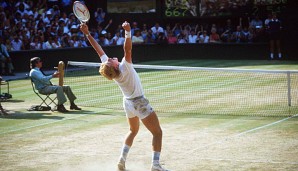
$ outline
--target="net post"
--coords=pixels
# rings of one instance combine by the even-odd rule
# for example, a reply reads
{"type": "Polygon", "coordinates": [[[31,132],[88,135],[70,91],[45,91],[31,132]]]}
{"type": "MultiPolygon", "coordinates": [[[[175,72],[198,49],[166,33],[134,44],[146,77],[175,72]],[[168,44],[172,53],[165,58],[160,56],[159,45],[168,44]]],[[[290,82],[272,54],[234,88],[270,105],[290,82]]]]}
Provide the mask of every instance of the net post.
{"type": "Polygon", "coordinates": [[[287,85],[288,89],[288,106],[291,106],[291,79],[290,75],[291,77],[290,72],[289,70],[287,73],[287,83],[288,87],[287,85]]]}

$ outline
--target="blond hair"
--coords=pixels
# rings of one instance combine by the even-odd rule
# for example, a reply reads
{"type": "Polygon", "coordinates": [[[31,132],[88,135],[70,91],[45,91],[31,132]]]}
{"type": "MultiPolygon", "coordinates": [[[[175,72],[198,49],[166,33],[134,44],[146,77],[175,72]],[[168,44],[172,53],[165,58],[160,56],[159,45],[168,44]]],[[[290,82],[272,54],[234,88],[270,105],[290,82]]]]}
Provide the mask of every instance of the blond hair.
{"type": "Polygon", "coordinates": [[[120,73],[120,71],[111,66],[107,63],[102,63],[99,70],[99,73],[103,76],[110,80],[114,79],[115,78],[119,77],[120,73]]]}

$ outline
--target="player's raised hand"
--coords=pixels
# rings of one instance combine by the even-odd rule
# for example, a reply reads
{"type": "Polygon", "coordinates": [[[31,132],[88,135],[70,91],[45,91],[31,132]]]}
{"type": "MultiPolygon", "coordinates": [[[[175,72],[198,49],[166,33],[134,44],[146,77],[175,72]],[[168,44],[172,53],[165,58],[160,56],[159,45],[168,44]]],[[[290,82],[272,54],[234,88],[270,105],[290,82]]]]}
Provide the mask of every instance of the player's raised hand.
{"type": "Polygon", "coordinates": [[[130,25],[126,20],[122,25],[123,29],[126,31],[130,31],[131,29],[130,25]]]}
{"type": "Polygon", "coordinates": [[[80,30],[86,35],[90,34],[89,33],[89,30],[87,25],[85,23],[81,23],[83,24],[80,24],[80,30]]]}

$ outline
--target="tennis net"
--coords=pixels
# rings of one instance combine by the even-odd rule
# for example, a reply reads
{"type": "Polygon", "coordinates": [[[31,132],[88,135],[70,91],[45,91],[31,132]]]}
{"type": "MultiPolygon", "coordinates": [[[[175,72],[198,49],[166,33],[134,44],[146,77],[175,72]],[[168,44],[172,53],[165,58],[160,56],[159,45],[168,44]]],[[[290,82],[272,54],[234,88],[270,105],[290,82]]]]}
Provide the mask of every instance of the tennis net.
{"type": "MultiPolygon", "coordinates": [[[[262,116],[291,116],[298,113],[298,71],[268,70],[235,69],[221,68],[188,67],[176,66],[143,65],[133,65],[140,76],[145,93],[155,111],[161,115],[173,115],[178,116],[191,115],[195,116],[200,114],[207,115],[213,114],[218,115],[262,116]]],[[[123,110],[122,103],[122,93],[116,84],[100,75],[98,71],[101,63],[81,62],[69,61],[66,70],[65,79],[65,83],[72,86],[78,98],[76,102],[82,106],[105,108],[117,110],[123,110]]]]}

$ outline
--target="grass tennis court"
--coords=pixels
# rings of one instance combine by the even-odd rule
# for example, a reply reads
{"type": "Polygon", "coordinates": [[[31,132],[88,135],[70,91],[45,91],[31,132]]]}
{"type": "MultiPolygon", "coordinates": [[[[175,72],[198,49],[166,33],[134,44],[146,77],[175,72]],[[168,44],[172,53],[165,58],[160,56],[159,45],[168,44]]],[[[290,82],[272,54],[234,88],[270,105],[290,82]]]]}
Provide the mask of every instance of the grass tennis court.
{"type": "MultiPolygon", "coordinates": [[[[85,82],[79,81],[71,81],[70,77],[66,77],[66,82],[70,84],[73,90],[78,97],[78,103],[83,107],[83,111],[75,111],[64,114],[56,112],[32,112],[26,111],[30,106],[38,104],[40,100],[33,93],[29,79],[10,82],[10,89],[13,99],[2,103],[3,107],[9,110],[10,116],[6,118],[0,118],[0,170],[78,170],[94,170],[111,171],[116,170],[116,164],[124,136],[128,129],[125,116],[121,108],[122,104],[122,97],[114,83],[103,83],[99,85],[95,80],[99,76],[85,76],[82,72],[78,78],[84,77],[85,82]],[[90,93],[96,95],[97,99],[91,99],[85,96],[90,93]],[[85,92],[86,88],[100,87],[92,92],[85,92]],[[105,94],[115,88],[115,93],[109,97],[105,94]],[[88,104],[98,104],[98,103],[107,104],[102,107],[88,104]],[[83,104],[82,99],[88,100],[87,104],[83,104]]],[[[222,104],[214,114],[206,100],[199,105],[206,106],[205,113],[176,114],[157,112],[164,132],[161,162],[165,164],[166,168],[177,171],[220,170],[298,170],[298,136],[297,101],[293,102],[293,107],[290,115],[257,115],[241,114],[237,115],[220,114],[220,108],[234,108],[236,102],[222,104]]],[[[185,60],[181,61],[156,61],[145,64],[197,66],[212,67],[245,68],[250,69],[297,70],[298,61],[246,61],[185,60]]],[[[128,157],[127,166],[128,171],[144,171],[149,170],[151,161],[151,135],[141,124],[141,128],[128,157]]],[[[158,85],[150,80],[158,77],[160,71],[146,71],[142,70],[140,74],[146,94],[155,109],[160,109],[164,106],[168,109],[178,107],[166,102],[178,96],[175,92],[176,73],[162,80],[168,80],[167,88],[173,91],[172,95],[167,98],[159,96],[155,89],[157,87],[162,90],[162,85],[158,85]],[[156,103],[157,99],[162,103],[156,103]]],[[[287,109],[276,108],[270,111],[288,112],[287,109]]],[[[202,80],[212,80],[209,75],[202,80]]],[[[203,98],[210,99],[212,94],[203,98]]],[[[202,91],[202,87],[195,91],[202,91]]],[[[213,83],[209,81],[209,87],[213,83]]],[[[279,104],[273,104],[272,108],[279,104]]],[[[252,111],[241,111],[248,113],[252,111]]],[[[58,81],[54,79],[54,84],[58,81]]],[[[191,106],[197,104],[187,104],[191,106]]]]}

